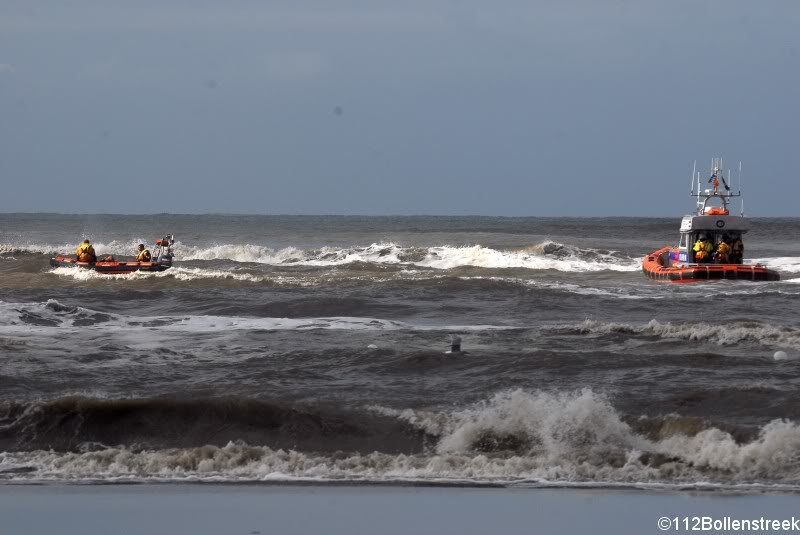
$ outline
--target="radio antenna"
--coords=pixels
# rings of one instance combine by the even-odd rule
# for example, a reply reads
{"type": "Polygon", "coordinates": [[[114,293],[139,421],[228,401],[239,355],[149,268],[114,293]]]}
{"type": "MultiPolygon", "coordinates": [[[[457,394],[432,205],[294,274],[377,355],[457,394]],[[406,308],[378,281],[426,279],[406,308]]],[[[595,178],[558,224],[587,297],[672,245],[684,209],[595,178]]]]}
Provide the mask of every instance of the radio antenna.
{"type": "Polygon", "coordinates": [[[740,215],[744,217],[744,200],[742,196],[741,198],[742,180],[742,163],[740,160],[738,165],[739,183],[740,205],[740,215]]]}
{"type": "Polygon", "coordinates": [[[739,192],[741,195],[742,185],[742,163],[740,160],[738,163],[738,170],[739,188],[739,192]]]}
{"type": "Polygon", "coordinates": [[[701,181],[700,183],[701,177],[701,173],[699,170],[697,173],[697,191],[699,196],[701,189],[701,181]]]}
{"type": "Polygon", "coordinates": [[[690,196],[694,194],[694,184],[696,172],[696,160],[695,160],[693,165],[693,169],[690,181],[690,196]]]}

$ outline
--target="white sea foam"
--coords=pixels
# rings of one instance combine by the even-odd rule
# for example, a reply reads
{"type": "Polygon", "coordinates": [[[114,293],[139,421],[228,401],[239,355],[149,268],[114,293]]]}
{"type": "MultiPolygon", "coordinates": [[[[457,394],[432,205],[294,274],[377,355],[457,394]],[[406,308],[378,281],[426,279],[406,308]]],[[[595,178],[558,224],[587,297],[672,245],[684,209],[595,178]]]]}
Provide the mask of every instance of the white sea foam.
{"type": "Polygon", "coordinates": [[[180,258],[186,260],[209,260],[224,259],[242,262],[260,263],[271,265],[335,266],[359,262],[385,264],[394,264],[405,263],[399,256],[417,251],[412,248],[404,248],[392,243],[374,243],[368,246],[340,248],[333,247],[305,250],[294,247],[289,247],[275,250],[267,247],[252,245],[221,245],[204,248],[180,246],[180,258]]]}
{"type": "Polygon", "coordinates": [[[767,424],[760,430],[757,440],[741,445],[730,434],[715,428],[704,430],[694,436],[677,435],[666,438],[658,445],[667,453],[679,456],[697,467],[729,472],[744,480],[750,480],[755,478],[788,479],[797,481],[800,476],[800,455],[800,428],[795,422],[777,419],[767,424]]]}
{"type": "Polygon", "coordinates": [[[230,244],[217,245],[209,247],[195,247],[178,243],[175,249],[179,251],[179,258],[183,260],[230,260],[238,262],[244,262],[270,264],[277,264],[302,262],[307,259],[307,255],[303,250],[292,247],[277,250],[262,246],[246,244],[242,245],[230,244]]]}
{"type": "MultiPolygon", "coordinates": [[[[77,243],[48,244],[46,243],[33,243],[28,242],[16,244],[0,244],[0,254],[17,254],[21,253],[42,254],[71,254],[76,250],[77,243]]],[[[98,256],[113,255],[121,255],[134,256],[138,244],[143,243],[147,244],[151,240],[144,240],[140,238],[135,238],[128,240],[114,240],[108,243],[100,242],[93,242],[93,246],[98,256]]]]}
{"type": "Polygon", "coordinates": [[[393,243],[376,243],[363,247],[337,248],[327,247],[316,250],[303,250],[292,247],[278,250],[252,245],[223,245],[205,248],[181,247],[180,258],[186,260],[202,260],[225,259],[241,262],[254,262],[275,265],[289,264],[313,266],[334,266],[359,262],[381,264],[407,264],[436,269],[450,269],[466,266],[489,268],[525,268],[538,270],[581,271],[600,271],[604,270],[629,271],[639,269],[639,259],[621,257],[608,253],[600,253],[591,249],[582,250],[548,242],[522,250],[498,250],[477,245],[428,247],[423,249],[403,247],[393,243]],[[546,253],[548,244],[558,254],[546,253]]]}
{"type": "MultiPolygon", "coordinates": [[[[24,253],[30,253],[47,254],[56,252],[54,246],[38,244],[22,244],[18,245],[12,244],[0,244],[0,255],[4,255],[24,253]]],[[[75,249],[73,245],[71,249],[75,249]]],[[[65,246],[65,248],[69,246],[65,246]]]]}
{"type": "MultiPolygon", "coordinates": [[[[336,266],[357,262],[385,264],[408,264],[437,269],[451,269],[464,266],[491,268],[525,268],[535,270],[554,270],[567,272],[622,271],[635,271],[641,268],[641,258],[624,256],[617,253],[590,248],[582,248],[550,241],[515,250],[500,250],[478,245],[445,245],[423,248],[405,247],[391,242],[349,247],[325,247],[318,249],[304,249],[293,247],[278,249],[252,244],[219,244],[207,246],[196,246],[178,241],[176,247],[178,260],[228,260],[236,262],[276,265],[336,266]]],[[[76,244],[7,243],[0,245],[0,255],[24,253],[48,254],[71,253],[76,244]]],[[[93,243],[98,255],[133,256],[137,244],[149,242],[139,237],[128,239],[93,243]]],[[[800,273],[800,257],[766,257],[747,259],[747,263],[761,263],[779,271],[789,273],[800,273]]]]}
{"type": "Polygon", "coordinates": [[[780,485],[786,488],[800,488],[800,427],[792,421],[776,420],[764,425],[755,439],[741,444],[725,431],[712,427],[684,434],[678,430],[663,432],[657,440],[640,434],[622,419],[607,397],[586,389],[573,392],[528,392],[520,390],[501,392],[484,402],[456,411],[417,411],[371,407],[373,411],[402,420],[434,437],[436,444],[429,452],[416,454],[364,453],[338,453],[334,455],[278,450],[230,441],[226,446],[138,451],[117,447],[79,453],[61,453],[52,451],[10,452],[0,453],[0,479],[47,480],[281,481],[302,480],[335,481],[425,481],[485,483],[520,483],[576,485],[650,485],[751,486],[780,485]]]}
{"type": "Polygon", "coordinates": [[[472,246],[454,247],[447,246],[430,248],[424,260],[417,263],[421,266],[443,269],[450,269],[462,266],[469,266],[489,268],[525,268],[535,270],[553,270],[569,272],[584,272],[610,270],[615,271],[634,271],[640,268],[640,259],[622,258],[608,254],[599,253],[592,249],[582,250],[570,248],[551,242],[546,242],[537,246],[519,251],[501,251],[476,245],[472,246]],[[544,252],[547,244],[561,247],[562,254],[555,255],[544,252]]]}
{"type": "Polygon", "coordinates": [[[760,258],[745,260],[749,263],[758,263],[766,265],[770,268],[783,272],[794,273],[800,273],[800,257],[771,257],[769,258],[760,258]]]}
{"type": "MultiPolygon", "coordinates": [[[[478,245],[446,245],[424,248],[404,247],[394,243],[374,243],[370,245],[339,248],[301,249],[294,247],[275,249],[264,246],[249,244],[223,244],[201,247],[176,242],[176,257],[178,261],[198,261],[227,260],[243,263],[258,263],[270,265],[337,266],[360,262],[376,264],[399,264],[444,270],[467,266],[487,268],[524,268],[534,270],[554,270],[567,272],[622,271],[634,271],[640,268],[640,259],[628,257],[609,251],[576,247],[548,241],[522,249],[512,250],[500,250],[478,245]]],[[[75,245],[26,244],[18,245],[0,244],[0,253],[26,252],[30,253],[51,254],[71,252],[75,245]]],[[[141,238],[94,244],[98,255],[132,255],[141,238]]]]}
{"type": "Polygon", "coordinates": [[[196,268],[173,267],[168,270],[159,272],[150,272],[140,271],[122,274],[106,274],[97,272],[93,270],[72,266],[62,266],[51,269],[49,273],[82,281],[99,280],[133,280],[167,278],[172,278],[183,281],[207,279],[223,279],[250,282],[267,282],[278,279],[273,277],[262,276],[245,273],[239,273],[227,270],[196,268]]]}
{"type": "Polygon", "coordinates": [[[710,474],[704,474],[703,469],[721,471],[716,477],[747,481],[759,478],[800,482],[800,425],[787,420],[774,420],[763,427],[754,441],[741,444],[728,433],[716,428],[705,429],[692,436],[681,433],[672,433],[658,440],[649,439],[635,432],[620,416],[607,398],[588,389],[573,392],[529,392],[518,390],[502,392],[491,399],[464,410],[447,413],[427,411],[395,410],[372,406],[372,410],[385,415],[397,417],[426,432],[440,437],[435,450],[441,455],[473,452],[490,440],[500,445],[512,436],[519,455],[520,443],[525,455],[510,458],[529,469],[534,466],[526,458],[536,459],[535,471],[520,474],[527,478],[587,478],[608,477],[615,480],[632,476],[638,480],[653,478],[671,478],[691,474],[696,467],[702,469],[692,477],[707,479],[710,474]],[[664,468],[654,469],[641,463],[640,453],[656,453],[672,459],[664,468]]]}

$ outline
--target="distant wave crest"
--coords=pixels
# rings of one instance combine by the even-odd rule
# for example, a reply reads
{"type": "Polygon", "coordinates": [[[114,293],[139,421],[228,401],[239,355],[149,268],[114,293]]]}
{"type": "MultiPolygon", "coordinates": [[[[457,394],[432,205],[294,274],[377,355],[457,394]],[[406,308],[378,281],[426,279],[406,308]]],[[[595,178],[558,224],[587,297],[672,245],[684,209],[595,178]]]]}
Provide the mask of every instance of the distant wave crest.
{"type": "Polygon", "coordinates": [[[688,323],[662,322],[653,319],[647,323],[638,325],[592,320],[586,320],[580,323],[549,328],[549,330],[562,332],[568,334],[619,334],[641,336],[655,336],[666,339],[677,339],[712,342],[721,345],[732,345],[745,342],[761,344],[800,348],[800,329],[789,326],[774,326],[755,321],[740,321],[717,324],[701,322],[688,323]]]}

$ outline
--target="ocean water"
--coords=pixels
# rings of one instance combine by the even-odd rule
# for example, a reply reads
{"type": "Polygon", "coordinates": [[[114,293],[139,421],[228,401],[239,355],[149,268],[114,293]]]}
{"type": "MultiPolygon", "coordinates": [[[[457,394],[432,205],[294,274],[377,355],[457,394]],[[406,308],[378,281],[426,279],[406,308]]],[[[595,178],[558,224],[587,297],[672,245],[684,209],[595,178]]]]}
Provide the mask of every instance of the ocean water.
{"type": "Polygon", "coordinates": [[[723,281],[678,286],[650,281],[641,272],[641,257],[658,247],[677,242],[679,218],[568,218],[38,215],[0,214],[0,482],[178,481],[329,481],[471,485],[643,487],[800,490],[800,305],[800,219],[755,219],[746,243],[745,258],[780,270],[783,281],[766,283],[723,281]],[[100,254],[131,255],[138,242],[151,243],[167,232],[177,239],[175,267],[163,273],[108,276],[76,268],[50,268],[49,255],[70,252],[87,236],[100,254]],[[465,354],[447,354],[449,335],[461,335],[465,354]]]}

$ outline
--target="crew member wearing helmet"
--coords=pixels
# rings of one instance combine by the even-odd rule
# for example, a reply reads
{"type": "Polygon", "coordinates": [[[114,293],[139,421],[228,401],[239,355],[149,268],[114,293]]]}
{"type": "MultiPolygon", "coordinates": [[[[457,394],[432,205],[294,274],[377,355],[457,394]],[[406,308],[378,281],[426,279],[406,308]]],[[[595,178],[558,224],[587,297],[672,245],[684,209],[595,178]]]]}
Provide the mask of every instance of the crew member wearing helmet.
{"type": "Polygon", "coordinates": [[[97,261],[96,253],[93,247],[88,239],[86,239],[77,247],[76,252],[77,261],[82,262],[93,263],[97,261]]]}
{"type": "Polygon", "coordinates": [[[722,238],[717,246],[715,254],[716,262],[720,264],[726,264],[731,263],[730,257],[731,249],[730,245],[727,243],[731,239],[726,235],[722,237],[722,238]]]}
{"type": "Polygon", "coordinates": [[[145,248],[145,244],[139,244],[138,247],[137,262],[151,262],[151,254],[149,250],[145,248]]]}
{"type": "Polygon", "coordinates": [[[693,250],[695,254],[695,261],[699,263],[705,263],[712,260],[713,244],[707,239],[705,235],[701,234],[694,245],[693,250]]]}

